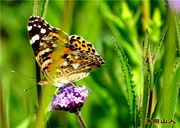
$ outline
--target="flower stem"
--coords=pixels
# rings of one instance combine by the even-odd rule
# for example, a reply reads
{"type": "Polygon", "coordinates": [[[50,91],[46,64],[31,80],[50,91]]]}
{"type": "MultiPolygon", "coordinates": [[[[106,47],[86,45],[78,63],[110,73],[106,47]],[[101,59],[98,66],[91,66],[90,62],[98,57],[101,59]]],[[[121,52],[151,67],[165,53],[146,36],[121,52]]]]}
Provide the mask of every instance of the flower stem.
{"type": "Polygon", "coordinates": [[[82,128],[87,128],[85,123],[82,117],[81,112],[77,110],[77,112],[75,113],[77,116],[82,128]]]}
{"type": "Polygon", "coordinates": [[[36,71],[36,81],[37,87],[37,91],[38,95],[37,93],[38,97],[38,103],[37,107],[39,107],[41,98],[42,97],[42,93],[41,86],[38,84],[41,79],[40,73],[40,69],[37,63],[38,62],[34,62],[37,64],[35,65],[36,71]]]}
{"type": "MultiPolygon", "coordinates": [[[[41,86],[38,84],[41,79],[40,73],[40,69],[36,61],[35,59],[35,62],[36,66],[35,64],[36,72],[36,82],[37,86],[38,100],[37,108],[38,108],[40,104],[40,99],[42,98],[40,98],[42,94],[41,86]]],[[[40,0],[33,0],[33,15],[36,16],[38,15],[39,10],[40,0]]]]}
{"type": "Polygon", "coordinates": [[[33,15],[38,15],[39,7],[39,5],[40,1],[38,0],[33,0],[33,15]]]}
{"type": "Polygon", "coordinates": [[[45,18],[46,13],[48,5],[48,0],[44,0],[42,8],[41,16],[44,18],[45,18]]]}

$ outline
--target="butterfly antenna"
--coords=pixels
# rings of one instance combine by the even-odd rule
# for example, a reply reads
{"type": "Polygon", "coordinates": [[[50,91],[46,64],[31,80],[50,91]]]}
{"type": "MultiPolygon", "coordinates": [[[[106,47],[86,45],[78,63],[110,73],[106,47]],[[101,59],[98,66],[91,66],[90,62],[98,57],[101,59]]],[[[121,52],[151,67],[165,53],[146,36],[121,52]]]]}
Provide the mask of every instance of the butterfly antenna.
{"type": "Polygon", "coordinates": [[[20,73],[17,72],[13,70],[11,72],[15,74],[19,75],[30,78],[35,79],[37,78],[31,76],[20,73]]]}
{"type": "Polygon", "coordinates": [[[25,93],[26,92],[34,88],[33,86],[27,89],[24,89],[25,93]]]}

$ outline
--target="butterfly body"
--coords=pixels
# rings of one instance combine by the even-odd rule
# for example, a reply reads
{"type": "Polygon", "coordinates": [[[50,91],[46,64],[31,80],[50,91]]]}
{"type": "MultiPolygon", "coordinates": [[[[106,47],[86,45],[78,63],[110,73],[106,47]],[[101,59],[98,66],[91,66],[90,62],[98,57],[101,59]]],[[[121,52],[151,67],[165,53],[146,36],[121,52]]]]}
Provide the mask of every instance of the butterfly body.
{"type": "Polygon", "coordinates": [[[66,33],[59,29],[55,28],[48,24],[45,20],[38,16],[31,16],[28,23],[28,32],[30,40],[30,44],[31,44],[38,64],[44,74],[46,78],[49,82],[54,82],[56,87],[57,86],[63,86],[66,84],[77,81],[85,77],[92,71],[97,68],[102,66],[104,63],[103,59],[101,57],[96,51],[92,44],[88,42],[81,37],[76,35],[68,36],[66,33]]]}

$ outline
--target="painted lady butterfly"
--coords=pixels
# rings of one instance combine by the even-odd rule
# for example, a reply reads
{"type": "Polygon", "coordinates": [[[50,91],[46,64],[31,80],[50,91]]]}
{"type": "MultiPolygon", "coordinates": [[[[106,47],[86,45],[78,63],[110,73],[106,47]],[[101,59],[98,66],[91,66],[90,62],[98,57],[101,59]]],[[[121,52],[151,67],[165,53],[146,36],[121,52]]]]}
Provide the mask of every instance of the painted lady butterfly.
{"type": "Polygon", "coordinates": [[[77,81],[85,77],[89,74],[89,72],[103,65],[104,63],[103,59],[101,57],[96,51],[92,44],[91,43],[86,41],[81,37],[76,35],[68,36],[66,33],[59,29],[55,28],[50,25],[42,18],[38,16],[31,16],[29,20],[28,25],[27,27],[30,40],[30,44],[31,44],[38,64],[45,76],[48,82],[54,82],[55,86],[56,86],[60,87],[65,85],[66,84],[77,81]]]}

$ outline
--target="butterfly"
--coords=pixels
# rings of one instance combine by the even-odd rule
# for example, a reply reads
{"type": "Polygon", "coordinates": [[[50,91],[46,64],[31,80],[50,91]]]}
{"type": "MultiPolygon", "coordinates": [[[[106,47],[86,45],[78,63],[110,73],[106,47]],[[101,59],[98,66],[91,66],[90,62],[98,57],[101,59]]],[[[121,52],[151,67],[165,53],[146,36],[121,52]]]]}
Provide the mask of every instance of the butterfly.
{"type": "Polygon", "coordinates": [[[84,78],[92,71],[97,68],[102,66],[105,63],[101,56],[98,54],[92,43],[88,42],[80,36],[76,35],[73,35],[69,36],[63,31],[57,28],[53,27],[48,23],[42,17],[38,16],[31,16],[29,19],[27,28],[29,37],[30,43],[34,52],[36,60],[47,81],[49,82],[53,82],[55,87],[56,86],[61,87],[66,85],[66,84],[74,82],[84,78]]]}

